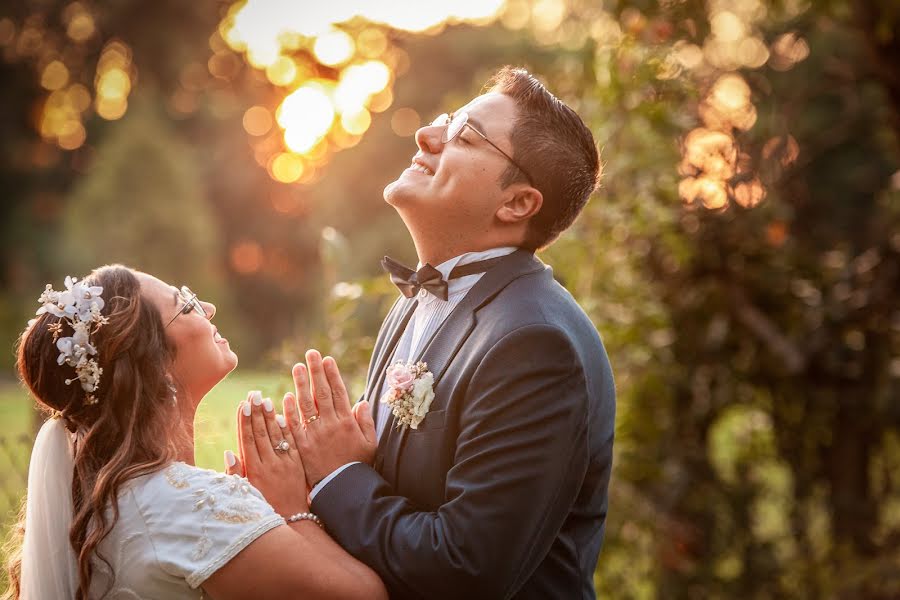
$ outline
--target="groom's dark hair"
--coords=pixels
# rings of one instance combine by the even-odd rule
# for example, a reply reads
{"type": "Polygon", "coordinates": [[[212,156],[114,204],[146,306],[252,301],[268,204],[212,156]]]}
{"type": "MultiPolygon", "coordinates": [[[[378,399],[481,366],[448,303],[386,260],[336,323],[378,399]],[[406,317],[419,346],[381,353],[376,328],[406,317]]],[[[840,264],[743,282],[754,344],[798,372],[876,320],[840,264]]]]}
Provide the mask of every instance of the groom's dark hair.
{"type": "MultiPolygon", "coordinates": [[[[529,220],[524,246],[532,251],[548,246],[573,223],[597,185],[600,174],[599,156],[592,134],[577,113],[548,91],[546,87],[526,70],[507,66],[498,71],[487,83],[488,92],[500,92],[512,98],[516,103],[518,114],[511,133],[514,160],[527,169],[532,178],[531,184],[543,194],[543,203],[540,211],[529,220]]],[[[500,185],[504,188],[514,183],[528,181],[526,175],[511,163],[501,177],[500,185]]]]}

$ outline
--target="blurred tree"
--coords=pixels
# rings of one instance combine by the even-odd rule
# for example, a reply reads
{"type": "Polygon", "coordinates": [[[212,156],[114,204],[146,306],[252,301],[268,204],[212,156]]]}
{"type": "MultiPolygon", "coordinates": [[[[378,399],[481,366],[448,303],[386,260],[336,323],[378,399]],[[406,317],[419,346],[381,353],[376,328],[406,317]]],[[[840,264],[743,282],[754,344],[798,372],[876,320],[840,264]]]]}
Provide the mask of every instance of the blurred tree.
{"type": "Polygon", "coordinates": [[[200,291],[217,283],[216,258],[221,252],[216,221],[205,198],[193,151],[173,133],[170,123],[157,114],[158,103],[151,97],[131,108],[125,118],[103,138],[96,148],[98,158],[91,170],[74,185],[63,216],[65,247],[61,266],[66,271],[81,272],[102,263],[117,262],[136,267],[175,283],[189,282],[200,291]]]}
{"type": "Polygon", "coordinates": [[[900,426],[900,332],[897,294],[900,283],[896,73],[883,66],[896,63],[898,11],[874,2],[758,5],[754,26],[771,47],[769,59],[755,67],[731,66],[703,43],[711,37],[749,28],[727,3],[656,3],[620,3],[612,28],[623,36],[608,48],[601,42],[585,64],[561,54],[556,68],[565,74],[548,76],[558,87],[569,85],[598,134],[606,164],[604,186],[571,235],[547,252],[604,334],[617,370],[621,409],[611,528],[599,569],[599,588],[606,597],[892,598],[900,594],[897,572],[900,549],[898,430],[900,426]],[[703,122],[700,149],[685,135],[681,175],[710,178],[719,168],[727,179],[677,199],[673,168],[680,151],[669,141],[703,122]],[[683,53],[687,43],[705,47],[701,55],[724,61],[671,77],[672,56],[683,53]],[[747,123],[721,125],[723,106],[744,108],[747,123]],[[761,185],[751,190],[739,186],[758,177],[761,185]],[[745,79],[752,106],[741,99],[745,79]],[[732,155],[736,168],[722,169],[732,155]]]}

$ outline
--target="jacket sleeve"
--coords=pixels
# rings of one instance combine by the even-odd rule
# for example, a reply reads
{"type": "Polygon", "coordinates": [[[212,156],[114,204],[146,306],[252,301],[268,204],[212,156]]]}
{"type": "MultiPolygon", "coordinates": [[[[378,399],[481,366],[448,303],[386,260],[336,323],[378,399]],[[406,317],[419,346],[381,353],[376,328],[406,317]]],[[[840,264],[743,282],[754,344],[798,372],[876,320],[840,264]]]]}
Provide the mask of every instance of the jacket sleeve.
{"type": "Polygon", "coordinates": [[[438,598],[482,597],[505,598],[514,595],[549,551],[579,491],[588,463],[588,398],[583,369],[566,333],[548,325],[528,325],[506,335],[488,351],[470,380],[461,412],[455,457],[446,479],[444,502],[436,512],[421,512],[408,499],[396,495],[389,484],[371,467],[359,463],[345,470],[316,496],[312,509],[324,519],[327,529],[344,548],[378,572],[393,595],[438,598]]]}

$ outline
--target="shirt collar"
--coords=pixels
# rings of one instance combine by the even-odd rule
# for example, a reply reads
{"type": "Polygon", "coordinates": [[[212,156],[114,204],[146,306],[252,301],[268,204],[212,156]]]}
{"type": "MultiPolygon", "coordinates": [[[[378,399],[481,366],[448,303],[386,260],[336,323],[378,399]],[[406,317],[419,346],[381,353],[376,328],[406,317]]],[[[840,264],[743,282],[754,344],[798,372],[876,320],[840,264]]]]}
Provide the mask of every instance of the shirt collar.
{"type": "MultiPolygon", "coordinates": [[[[477,252],[470,252],[459,255],[441,263],[435,267],[442,275],[446,279],[456,266],[468,264],[507,255],[515,252],[519,248],[511,246],[499,247],[477,252]]],[[[472,280],[473,275],[448,280],[448,297],[471,288],[476,280],[472,280]]],[[[425,299],[430,300],[440,300],[429,293],[425,299]]],[[[424,265],[420,262],[418,263],[417,269],[424,265]]]]}

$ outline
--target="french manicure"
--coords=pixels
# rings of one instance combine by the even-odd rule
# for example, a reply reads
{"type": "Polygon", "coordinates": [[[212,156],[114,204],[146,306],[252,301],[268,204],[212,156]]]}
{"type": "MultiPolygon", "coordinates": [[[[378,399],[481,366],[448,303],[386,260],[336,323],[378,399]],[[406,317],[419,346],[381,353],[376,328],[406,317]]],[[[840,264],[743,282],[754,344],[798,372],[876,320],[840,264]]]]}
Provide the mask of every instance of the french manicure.
{"type": "Polygon", "coordinates": [[[250,416],[251,414],[251,407],[249,402],[244,402],[242,408],[242,412],[244,416],[250,416]]]}
{"type": "Polygon", "coordinates": [[[236,458],[234,454],[231,450],[226,450],[224,454],[226,464],[230,467],[233,467],[236,463],[236,458]]]}
{"type": "Polygon", "coordinates": [[[262,395],[260,391],[255,391],[251,392],[252,401],[254,406],[259,406],[263,403],[262,395]]]}
{"type": "Polygon", "coordinates": [[[281,428],[285,428],[287,423],[285,417],[281,414],[276,414],[275,419],[278,424],[281,428]]]}
{"type": "Polygon", "coordinates": [[[265,398],[263,401],[263,406],[265,411],[268,412],[272,412],[273,410],[273,404],[270,398],[265,398]]]}

